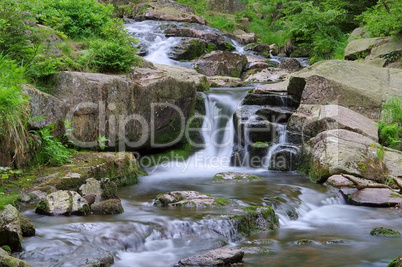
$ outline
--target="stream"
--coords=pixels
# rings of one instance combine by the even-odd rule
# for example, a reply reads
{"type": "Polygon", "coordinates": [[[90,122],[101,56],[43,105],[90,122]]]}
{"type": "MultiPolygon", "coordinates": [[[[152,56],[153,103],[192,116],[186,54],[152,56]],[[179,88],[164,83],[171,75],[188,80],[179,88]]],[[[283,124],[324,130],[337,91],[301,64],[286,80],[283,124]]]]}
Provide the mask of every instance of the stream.
{"type": "MultiPolygon", "coordinates": [[[[395,209],[372,208],[346,205],[343,198],[326,186],[312,183],[308,177],[292,172],[269,171],[267,167],[251,168],[247,164],[234,168],[230,163],[236,134],[233,123],[233,113],[241,107],[242,100],[251,88],[216,88],[204,93],[206,116],[202,131],[205,147],[183,162],[165,162],[159,165],[146,167],[149,176],[141,176],[137,185],[119,188],[119,193],[125,212],[119,215],[107,216],[92,215],[88,216],[51,217],[35,214],[33,208],[24,212],[35,224],[38,235],[24,239],[22,252],[18,256],[34,266],[80,266],[87,259],[110,253],[116,258],[113,266],[149,267],[170,266],[187,257],[200,254],[208,250],[221,247],[240,247],[246,250],[242,266],[386,266],[392,259],[401,254],[402,239],[371,236],[370,231],[375,227],[384,227],[402,231],[402,211],[395,209]],[[231,214],[232,210],[250,205],[271,205],[280,219],[280,228],[271,231],[256,233],[246,237],[237,232],[230,221],[223,215],[231,214]],[[152,202],[159,193],[182,190],[193,190],[229,199],[231,204],[221,207],[193,208],[185,207],[156,207],[152,202]],[[236,171],[258,175],[265,179],[246,183],[214,183],[210,181],[217,172],[236,171]],[[311,245],[296,244],[299,239],[313,240],[311,245]],[[258,253],[252,252],[258,247],[258,253]]],[[[171,65],[180,64],[165,57],[170,45],[177,41],[164,38],[154,29],[151,37],[143,37],[150,42],[148,60],[171,65]],[[151,46],[156,41],[160,42],[158,46],[151,46]]],[[[142,29],[137,25],[126,26],[133,32],[146,32],[160,22],[141,22],[142,29]]],[[[286,134],[282,133],[273,147],[286,143],[286,134]]],[[[267,157],[273,154],[270,148],[267,157]]]]}

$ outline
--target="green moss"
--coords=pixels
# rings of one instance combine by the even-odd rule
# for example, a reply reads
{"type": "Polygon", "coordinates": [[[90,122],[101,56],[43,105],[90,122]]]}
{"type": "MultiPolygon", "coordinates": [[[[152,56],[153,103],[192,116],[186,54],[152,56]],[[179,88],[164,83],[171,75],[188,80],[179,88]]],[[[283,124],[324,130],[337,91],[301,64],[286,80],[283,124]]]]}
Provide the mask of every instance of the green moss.
{"type": "Polygon", "coordinates": [[[234,218],[238,224],[238,231],[244,235],[248,235],[254,232],[264,230],[272,230],[279,225],[279,220],[276,215],[274,211],[271,207],[265,206],[264,207],[258,206],[249,206],[247,207],[241,208],[246,212],[239,215],[235,215],[234,218]],[[268,229],[260,229],[261,226],[257,224],[257,219],[261,217],[264,218],[268,225],[268,229]]]}
{"type": "Polygon", "coordinates": [[[212,43],[208,43],[207,47],[206,48],[206,52],[209,53],[213,51],[217,50],[217,49],[216,45],[212,43]]]}
{"type": "Polygon", "coordinates": [[[267,148],[268,146],[268,144],[264,142],[258,142],[251,144],[256,148],[267,148]]]}
{"type": "Polygon", "coordinates": [[[203,77],[201,81],[199,86],[197,87],[197,91],[199,92],[203,92],[211,90],[210,89],[210,87],[208,81],[206,77],[203,77]]]}
{"type": "Polygon", "coordinates": [[[359,166],[361,172],[366,172],[367,168],[367,165],[366,164],[362,162],[358,162],[358,166],[359,166]]]}
{"type": "Polygon", "coordinates": [[[402,255],[401,255],[397,257],[391,261],[387,267],[402,267],[402,255]]]}
{"type": "Polygon", "coordinates": [[[215,202],[219,205],[224,206],[229,203],[229,200],[224,198],[215,198],[215,202]]]}
{"type": "Polygon", "coordinates": [[[391,198],[402,198],[402,195],[398,193],[393,192],[392,194],[391,192],[391,198]]]}
{"type": "Polygon", "coordinates": [[[231,69],[231,76],[234,77],[239,78],[241,74],[239,71],[233,69],[232,71],[231,69]]]}
{"type": "Polygon", "coordinates": [[[10,204],[14,206],[18,206],[18,202],[21,198],[22,197],[18,194],[14,193],[9,194],[1,192],[0,195],[0,210],[3,210],[6,205],[10,204]]]}
{"type": "Polygon", "coordinates": [[[218,87],[218,84],[216,82],[212,82],[211,85],[211,87],[218,87]]]}
{"type": "Polygon", "coordinates": [[[226,42],[225,45],[227,51],[230,51],[235,50],[235,47],[230,43],[226,42]]]}
{"type": "Polygon", "coordinates": [[[7,252],[11,253],[12,251],[10,247],[11,246],[5,245],[4,245],[0,247],[2,248],[2,249],[7,252]]]}
{"type": "Polygon", "coordinates": [[[387,229],[385,228],[382,227],[378,228],[374,228],[370,233],[371,235],[376,236],[382,236],[395,237],[400,236],[400,232],[391,229],[387,229]]]}
{"type": "Polygon", "coordinates": [[[49,210],[49,204],[47,200],[46,199],[42,199],[44,200],[41,200],[38,204],[36,208],[36,213],[43,214],[48,214],[49,210]]]}
{"type": "Polygon", "coordinates": [[[111,199],[118,199],[117,190],[117,185],[113,181],[107,180],[102,180],[101,183],[102,193],[101,197],[101,201],[111,199]]]}

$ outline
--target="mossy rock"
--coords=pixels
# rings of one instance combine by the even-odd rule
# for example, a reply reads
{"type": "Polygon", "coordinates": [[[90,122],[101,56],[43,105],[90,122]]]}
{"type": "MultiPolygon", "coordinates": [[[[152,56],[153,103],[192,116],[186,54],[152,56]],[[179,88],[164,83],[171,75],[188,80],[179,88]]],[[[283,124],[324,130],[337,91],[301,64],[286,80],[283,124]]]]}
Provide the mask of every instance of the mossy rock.
{"type": "Polygon", "coordinates": [[[370,233],[371,235],[376,236],[381,236],[394,237],[398,237],[400,236],[400,232],[392,229],[382,228],[384,227],[380,227],[378,228],[374,228],[370,233]]]}
{"type": "Polygon", "coordinates": [[[237,172],[223,172],[215,175],[212,179],[213,182],[218,182],[237,181],[250,181],[263,180],[264,178],[262,177],[250,174],[237,172]]]}
{"type": "Polygon", "coordinates": [[[110,199],[119,199],[118,195],[117,194],[117,186],[114,182],[107,178],[103,178],[101,181],[101,187],[102,191],[101,200],[102,201],[110,199]]]}
{"type": "Polygon", "coordinates": [[[203,207],[220,206],[224,206],[230,203],[229,199],[221,198],[216,198],[209,194],[202,193],[195,191],[173,191],[163,194],[159,194],[154,201],[154,205],[165,207],[166,206],[189,207],[203,207]]]}
{"type": "Polygon", "coordinates": [[[20,213],[19,217],[20,221],[21,230],[24,237],[36,236],[35,235],[36,231],[34,225],[31,220],[24,215],[20,213]]]}
{"type": "Polygon", "coordinates": [[[402,255],[399,256],[394,259],[389,263],[388,267],[402,267],[402,255]]]}
{"type": "Polygon", "coordinates": [[[95,203],[91,205],[91,210],[93,214],[102,215],[113,215],[120,214],[124,212],[124,209],[121,203],[121,199],[107,199],[109,200],[102,201],[98,203],[95,203]]]}
{"type": "Polygon", "coordinates": [[[24,261],[13,257],[9,255],[8,254],[6,251],[0,248],[0,266],[3,267],[31,267],[33,266],[24,261]]]}
{"type": "Polygon", "coordinates": [[[263,206],[249,206],[242,209],[243,210],[242,214],[234,215],[233,220],[235,220],[237,224],[238,231],[244,235],[249,235],[254,232],[262,231],[273,230],[277,227],[279,227],[279,220],[274,211],[271,207],[267,206],[261,207],[263,206]]]}

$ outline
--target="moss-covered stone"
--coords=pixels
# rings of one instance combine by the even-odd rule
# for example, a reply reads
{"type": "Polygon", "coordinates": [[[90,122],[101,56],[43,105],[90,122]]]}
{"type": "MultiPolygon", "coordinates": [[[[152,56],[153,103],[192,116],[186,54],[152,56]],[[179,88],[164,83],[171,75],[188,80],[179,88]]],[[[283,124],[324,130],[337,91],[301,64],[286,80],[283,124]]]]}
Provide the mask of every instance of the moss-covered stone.
{"type": "Polygon", "coordinates": [[[401,255],[397,257],[391,261],[387,267],[402,267],[402,255],[401,255]]]}
{"type": "Polygon", "coordinates": [[[31,220],[24,215],[20,213],[19,215],[20,223],[21,230],[24,237],[27,237],[34,236],[36,231],[34,225],[31,220]]]}
{"type": "Polygon", "coordinates": [[[262,180],[265,178],[254,175],[245,173],[233,172],[223,172],[215,175],[212,179],[213,182],[217,182],[234,181],[245,181],[262,180]]]}
{"type": "Polygon", "coordinates": [[[103,178],[101,182],[102,195],[101,196],[101,201],[111,199],[119,199],[118,195],[117,194],[117,186],[114,182],[107,178],[103,178]]]}
{"type": "Polygon", "coordinates": [[[370,233],[371,235],[376,236],[380,236],[395,237],[399,237],[401,235],[399,231],[396,231],[394,230],[381,227],[377,228],[374,228],[370,233]]]}
{"type": "Polygon", "coordinates": [[[107,199],[109,200],[102,201],[98,203],[95,203],[91,205],[91,209],[92,213],[100,215],[111,215],[120,214],[124,212],[124,210],[120,199],[107,199]]]}
{"type": "Polygon", "coordinates": [[[26,262],[8,255],[8,253],[2,249],[0,249],[0,266],[3,267],[32,267],[31,265],[26,262]]]}
{"type": "Polygon", "coordinates": [[[244,213],[233,216],[233,218],[237,223],[237,227],[238,231],[244,235],[248,235],[254,232],[261,231],[272,230],[276,228],[274,227],[279,227],[279,220],[275,213],[275,212],[272,208],[267,206],[263,207],[259,206],[249,206],[244,208],[243,209],[244,213]]]}

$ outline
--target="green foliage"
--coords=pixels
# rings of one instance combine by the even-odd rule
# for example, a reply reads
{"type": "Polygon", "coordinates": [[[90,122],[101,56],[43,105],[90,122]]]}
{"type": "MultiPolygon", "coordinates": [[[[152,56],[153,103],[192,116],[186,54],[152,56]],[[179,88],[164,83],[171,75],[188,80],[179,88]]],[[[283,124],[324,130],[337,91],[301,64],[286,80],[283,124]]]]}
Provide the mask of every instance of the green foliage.
{"type": "Polygon", "coordinates": [[[217,17],[212,17],[210,23],[212,27],[222,30],[223,29],[229,32],[231,32],[234,30],[235,26],[235,22],[233,21],[231,21],[225,18],[220,16],[215,16],[217,17]]]}
{"type": "Polygon", "coordinates": [[[27,117],[27,99],[21,93],[22,89],[21,85],[25,82],[23,77],[24,75],[24,68],[18,67],[15,62],[7,57],[0,54],[0,143],[5,147],[7,147],[6,143],[9,143],[9,149],[14,151],[2,151],[2,153],[9,153],[14,155],[12,156],[19,156],[23,157],[27,148],[26,137],[26,132],[24,124],[27,117]]]}
{"type": "Polygon", "coordinates": [[[104,150],[107,146],[106,144],[109,140],[104,136],[99,136],[97,140],[99,148],[101,149],[99,150],[104,150]]]}
{"type": "Polygon", "coordinates": [[[22,199],[21,198],[19,194],[7,194],[3,192],[0,192],[0,210],[3,210],[6,205],[10,204],[14,206],[16,206],[18,200],[22,199]]]}
{"type": "Polygon", "coordinates": [[[382,36],[382,37],[390,35],[402,35],[402,1],[393,1],[381,0],[383,1],[378,1],[376,5],[363,13],[358,17],[363,21],[363,25],[366,29],[371,37],[382,36]]]}
{"type": "Polygon", "coordinates": [[[52,135],[54,131],[54,124],[50,124],[44,128],[37,130],[30,131],[38,137],[38,141],[39,146],[36,152],[35,157],[36,164],[41,165],[59,166],[65,163],[72,163],[71,158],[72,152],[57,138],[52,135]]]}
{"type": "Polygon", "coordinates": [[[390,97],[382,107],[381,118],[377,125],[379,129],[379,135],[381,144],[394,149],[401,150],[402,152],[402,98],[390,97]]]}

